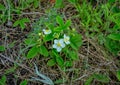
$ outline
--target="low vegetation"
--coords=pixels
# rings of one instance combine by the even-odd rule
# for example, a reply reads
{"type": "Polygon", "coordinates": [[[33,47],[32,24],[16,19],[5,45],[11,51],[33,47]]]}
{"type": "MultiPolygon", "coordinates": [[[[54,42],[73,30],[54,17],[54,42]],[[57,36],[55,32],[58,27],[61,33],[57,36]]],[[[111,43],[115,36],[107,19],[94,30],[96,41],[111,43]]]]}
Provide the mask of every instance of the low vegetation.
{"type": "Polygon", "coordinates": [[[0,1],[0,85],[60,85],[119,85],[120,83],[120,23],[120,0],[13,0],[15,1],[9,0],[0,1]]]}

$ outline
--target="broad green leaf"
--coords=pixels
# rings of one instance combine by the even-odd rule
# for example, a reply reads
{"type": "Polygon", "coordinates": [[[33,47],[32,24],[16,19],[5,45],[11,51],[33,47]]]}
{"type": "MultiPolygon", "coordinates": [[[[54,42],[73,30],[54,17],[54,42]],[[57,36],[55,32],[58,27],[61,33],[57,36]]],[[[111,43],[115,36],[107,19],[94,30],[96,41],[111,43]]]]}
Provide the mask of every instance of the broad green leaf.
{"type": "Polygon", "coordinates": [[[54,48],[52,51],[52,54],[56,57],[60,57],[58,53],[54,48]]]}
{"type": "Polygon", "coordinates": [[[112,34],[108,35],[108,38],[115,40],[120,40],[120,34],[112,34]]]}
{"type": "Polygon", "coordinates": [[[61,26],[64,26],[64,22],[62,18],[59,16],[57,16],[56,19],[57,23],[61,26]]]}
{"type": "Polygon", "coordinates": [[[56,63],[54,59],[50,59],[49,61],[48,59],[47,65],[50,66],[54,66],[56,63]]]}
{"type": "Polygon", "coordinates": [[[52,30],[53,32],[53,28],[55,28],[53,24],[54,23],[45,23],[46,27],[52,30]]]}
{"type": "Polygon", "coordinates": [[[75,36],[72,36],[70,40],[71,44],[70,44],[73,49],[78,50],[78,49],[82,44],[82,38],[80,34],[76,34],[75,36]]]}
{"type": "Polygon", "coordinates": [[[104,44],[107,49],[115,55],[117,55],[120,49],[120,47],[119,49],[120,45],[119,41],[112,40],[108,38],[106,38],[104,44]]]}
{"type": "Polygon", "coordinates": [[[56,56],[56,61],[60,67],[63,67],[64,65],[64,61],[61,56],[57,57],[56,56]]]}
{"type": "Polygon", "coordinates": [[[55,27],[54,30],[55,33],[60,33],[63,29],[62,28],[64,27],[55,27]]]}
{"type": "Polygon", "coordinates": [[[0,80],[0,85],[6,85],[6,76],[2,76],[2,78],[0,80]]]}
{"type": "Polygon", "coordinates": [[[120,70],[118,70],[117,72],[117,76],[116,74],[118,80],[120,81],[120,70]]]}
{"type": "Polygon", "coordinates": [[[78,53],[75,51],[69,51],[69,55],[71,59],[76,60],[78,60],[78,53]]]}
{"type": "Polygon", "coordinates": [[[21,82],[20,85],[27,85],[28,81],[26,80],[25,80],[21,82]]]}
{"type": "Polygon", "coordinates": [[[91,85],[92,79],[93,81],[93,76],[91,76],[85,81],[85,85],[91,85]]]}
{"type": "Polygon", "coordinates": [[[53,39],[54,39],[54,38],[53,34],[47,34],[49,35],[45,35],[44,40],[46,41],[44,42],[49,41],[53,39]]]}
{"type": "Polygon", "coordinates": [[[55,55],[56,61],[60,67],[63,67],[64,65],[64,61],[60,55],[54,50],[52,50],[53,54],[55,55]]]}
{"type": "Polygon", "coordinates": [[[28,52],[27,57],[28,59],[33,58],[38,54],[38,48],[35,46],[31,48],[28,52]]]}
{"type": "Polygon", "coordinates": [[[109,81],[109,77],[103,74],[94,74],[94,78],[99,81],[104,83],[108,83],[109,81]]]}
{"type": "Polygon", "coordinates": [[[0,51],[5,51],[5,47],[4,46],[0,46],[0,51]]]}
{"type": "Polygon", "coordinates": [[[50,54],[49,53],[47,49],[43,44],[41,47],[40,45],[38,52],[42,55],[46,57],[50,54]]]}

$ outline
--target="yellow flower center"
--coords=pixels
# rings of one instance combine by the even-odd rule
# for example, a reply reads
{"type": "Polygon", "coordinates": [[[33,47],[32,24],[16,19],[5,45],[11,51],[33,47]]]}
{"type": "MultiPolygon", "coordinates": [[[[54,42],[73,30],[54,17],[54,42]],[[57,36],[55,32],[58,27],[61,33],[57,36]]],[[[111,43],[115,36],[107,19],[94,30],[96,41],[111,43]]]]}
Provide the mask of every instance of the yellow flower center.
{"type": "Polygon", "coordinates": [[[61,45],[61,43],[58,42],[57,45],[59,48],[61,45]]]}
{"type": "Polygon", "coordinates": [[[70,40],[67,38],[64,39],[65,43],[66,42],[70,40]]]}
{"type": "Polygon", "coordinates": [[[44,31],[49,32],[49,30],[47,29],[44,31]]]}

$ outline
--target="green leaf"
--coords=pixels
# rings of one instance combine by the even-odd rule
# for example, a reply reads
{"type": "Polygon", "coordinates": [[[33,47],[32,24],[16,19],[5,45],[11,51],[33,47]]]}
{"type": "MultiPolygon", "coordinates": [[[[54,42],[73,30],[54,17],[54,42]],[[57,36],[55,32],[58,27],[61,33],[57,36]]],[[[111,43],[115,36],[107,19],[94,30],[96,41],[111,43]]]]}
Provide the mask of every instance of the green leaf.
{"type": "Polygon", "coordinates": [[[64,83],[68,81],[65,79],[59,79],[55,81],[55,84],[59,84],[60,85],[62,83],[64,83]]]}
{"type": "Polygon", "coordinates": [[[117,0],[108,0],[109,3],[113,3],[117,0]]]}
{"type": "Polygon", "coordinates": [[[110,82],[109,81],[109,77],[105,75],[101,74],[94,74],[94,78],[101,82],[106,83],[110,82]]]}
{"type": "Polygon", "coordinates": [[[13,25],[13,27],[15,27],[19,25],[20,25],[20,26],[23,30],[25,28],[25,24],[26,22],[30,22],[30,19],[26,18],[23,18],[23,19],[15,21],[13,25]]]}
{"type": "Polygon", "coordinates": [[[71,67],[73,65],[72,61],[65,61],[65,66],[67,67],[71,67]]]}
{"type": "Polygon", "coordinates": [[[5,10],[5,6],[0,3],[0,10],[5,10]]]}
{"type": "Polygon", "coordinates": [[[33,39],[29,38],[27,39],[25,39],[24,42],[27,46],[28,45],[35,44],[36,43],[33,39]]]}
{"type": "Polygon", "coordinates": [[[49,55],[47,48],[43,45],[41,47],[40,45],[38,52],[42,55],[46,57],[49,55]]]}
{"type": "Polygon", "coordinates": [[[26,22],[30,22],[30,19],[28,18],[24,18],[19,21],[21,21],[25,23],[26,22]]]}
{"type": "Polygon", "coordinates": [[[6,85],[6,76],[2,76],[2,78],[0,80],[0,85],[6,85]]]}
{"type": "Polygon", "coordinates": [[[39,5],[39,1],[38,0],[34,0],[34,6],[36,9],[39,5]]]}
{"type": "Polygon", "coordinates": [[[56,61],[59,66],[62,67],[64,66],[64,61],[60,55],[54,50],[52,50],[52,51],[55,56],[56,61]]]}
{"type": "Polygon", "coordinates": [[[15,27],[19,25],[20,21],[18,20],[14,22],[13,27],[15,27]]]}
{"type": "Polygon", "coordinates": [[[50,66],[54,66],[56,63],[54,59],[50,59],[49,61],[48,59],[47,65],[50,66]]]}
{"type": "Polygon", "coordinates": [[[52,53],[55,57],[60,57],[60,56],[56,50],[54,49],[53,48],[52,53]]]}
{"type": "Polygon", "coordinates": [[[63,27],[55,27],[54,30],[55,33],[60,33],[63,29],[63,27]]]}
{"type": "Polygon", "coordinates": [[[82,44],[82,38],[80,34],[76,34],[75,36],[72,36],[70,40],[71,44],[70,44],[73,49],[78,50],[78,49],[82,44]]]}
{"type": "Polygon", "coordinates": [[[70,58],[74,60],[78,60],[79,58],[78,57],[78,53],[75,51],[70,51],[68,52],[70,57],[70,58]]]}
{"type": "Polygon", "coordinates": [[[34,2],[34,0],[27,0],[26,2],[29,4],[34,2]]]}
{"type": "Polygon", "coordinates": [[[38,54],[38,48],[35,46],[31,48],[28,53],[27,56],[28,59],[33,58],[38,54]]]}
{"type": "Polygon", "coordinates": [[[112,53],[115,55],[117,55],[120,50],[120,47],[119,49],[120,45],[119,41],[112,40],[108,38],[106,38],[104,44],[107,49],[112,53]]]}
{"type": "Polygon", "coordinates": [[[56,61],[60,67],[63,67],[64,65],[64,61],[61,56],[57,57],[56,56],[56,61]]]}
{"type": "Polygon", "coordinates": [[[115,40],[120,40],[120,34],[112,34],[108,35],[108,38],[115,40]]]}
{"type": "Polygon", "coordinates": [[[25,23],[24,22],[20,22],[20,26],[22,30],[23,29],[25,28],[25,23]]]}
{"type": "Polygon", "coordinates": [[[117,76],[116,74],[118,80],[120,81],[120,70],[118,70],[117,72],[117,76]]]}
{"type": "Polygon", "coordinates": [[[63,1],[64,0],[56,0],[55,7],[58,8],[62,7],[63,1]]]}
{"type": "Polygon", "coordinates": [[[64,29],[67,29],[71,24],[71,20],[67,20],[64,26],[64,29]]]}
{"type": "Polygon", "coordinates": [[[93,76],[91,76],[85,81],[85,85],[91,85],[92,79],[93,81],[93,76]]]}
{"type": "Polygon", "coordinates": [[[57,16],[56,19],[57,23],[61,26],[64,26],[64,22],[62,18],[59,16],[57,16]]]}
{"type": "Polygon", "coordinates": [[[0,46],[0,51],[5,51],[5,47],[4,46],[0,46]]]}
{"type": "MultiPolygon", "coordinates": [[[[120,11],[118,6],[114,6],[116,7],[113,7],[112,11],[117,14],[118,13],[120,12],[120,11]]],[[[115,21],[116,23],[116,20],[115,21]]]]}
{"type": "Polygon", "coordinates": [[[76,0],[68,0],[70,3],[75,4],[76,2],[76,0]]]}
{"type": "Polygon", "coordinates": [[[53,39],[54,39],[54,38],[53,34],[47,34],[49,35],[45,35],[44,40],[46,41],[44,42],[49,41],[53,39]]]}
{"type": "Polygon", "coordinates": [[[25,80],[21,82],[20,85],[27,85],[28,81],[26,80],[25,80]]]}

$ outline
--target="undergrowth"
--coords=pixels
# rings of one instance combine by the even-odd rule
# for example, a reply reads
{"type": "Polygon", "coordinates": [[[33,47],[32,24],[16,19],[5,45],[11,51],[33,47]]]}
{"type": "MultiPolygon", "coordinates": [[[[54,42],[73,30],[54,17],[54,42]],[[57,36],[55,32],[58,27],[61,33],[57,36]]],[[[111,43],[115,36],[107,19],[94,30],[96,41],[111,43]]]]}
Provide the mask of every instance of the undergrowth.
{"type": "Polygon", "coordinates": [[[41,85],[45,84],[52,85],[62,85],[60,84],[69,85],[120,85],[120,63],[119,59],[120,55],[120,0],[48,0],[17,0],[13,1],[9,0],[0,1],[0,41],[1,39],[0,46],[0,85],[41,85]]]}

